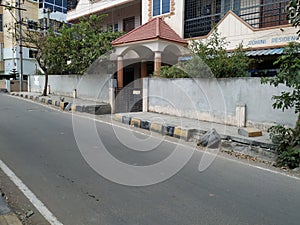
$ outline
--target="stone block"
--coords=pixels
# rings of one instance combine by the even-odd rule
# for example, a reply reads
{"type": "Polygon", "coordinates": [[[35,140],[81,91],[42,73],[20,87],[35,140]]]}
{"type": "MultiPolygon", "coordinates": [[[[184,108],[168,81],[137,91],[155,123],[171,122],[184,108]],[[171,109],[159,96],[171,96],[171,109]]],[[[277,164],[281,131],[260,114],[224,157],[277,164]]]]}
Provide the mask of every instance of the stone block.
{"type": "Polygon", "coordinates": [[[150,130],[151,123],[148,121],[141,121],[141,126],[139,126],[143,129],[150,130]]]}
{"type": "Polygon", "coordinates": [[[150,131],[159,132],[157,133],[162,133],[162,129],[163,125],[159,123],[151,123],[150,127],[150,131]]]}
{"type": "Polygon", "coordinates": [[[75,112],[83,112],[83,106],[72,104],[71,107],[71,111],[73,112],[77,111],[75,112]]]}
{"type": "Polygon", "coordinates": [[[141,126],[141,120],[136,118],[132,118],[130,122],[130,125],[136,127],[140,128],[141,126]]]}
{"type": "Polygon", "coordinates": [[[200,138],[196,144],[204,147],[213,148],[211,149],[218,148],[220,146],[221,142],[221,138],[220,136],[214,128],[209,131],[208,131],[202,136],[200,138]]]}
{"type": "Polygon", "coordinates": [[[68,104],[68,102],[60,102],[59,106],[63,111],[65,108],[68,104]]]}
{"type": "Polygon", "coordinates": [[[122,123],[129,125],[130,125],[131,121],[131,117],[127,116],[122,116],[122,123]]]}
{"type": "Polygon", "coordinates": [[[262,131],[256,128],[250,128],[246,127],[248,128],[239,128],[238,130],[238,134],[246,137],[255,137],[262,136],[262,131]]]}
{"type": "Polygon", "coordinates": [[[71,102],[67,104],[64,109],[66,111],[70,111],[71,109],[72,103],[71,102]]]}
{"type": "Polygon", "coordinates": [[[175,127],[171,125],[163,125],[162,128],[162,133],[163,135],[174,136],[174,129],[175,127]]]}
{"type": "Polygon", "coordinates": [[[186,141],[188,141],[190,139],[191,135],[191,129],[179,127],[175,127],[174,132],[174,137],[182,139],[186,141]]]}
{"type": "Polygon", "coordinates": [[[122,115],[120,114],[115,114],[114,116],[114,120],[120,122],[122,122],[122,115]]]}

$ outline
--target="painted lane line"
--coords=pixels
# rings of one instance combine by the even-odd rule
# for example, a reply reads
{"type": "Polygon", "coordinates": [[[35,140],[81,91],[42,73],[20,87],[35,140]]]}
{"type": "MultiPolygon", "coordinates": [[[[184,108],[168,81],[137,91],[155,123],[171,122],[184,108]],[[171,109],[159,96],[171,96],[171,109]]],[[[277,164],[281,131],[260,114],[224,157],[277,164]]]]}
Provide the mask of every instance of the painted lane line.
{"type": "Polygon", "coordinates": [[[44,217],[51,225],[63,225],[62,223],[58,221],[58,220],[48,209],[36,196],[26,185],[22,182],[10,168],[6,166],[6,165],[0,158],[0,167],[2,170],[9,178],[18,188],[27,198],[35,207],[44,217]]]}

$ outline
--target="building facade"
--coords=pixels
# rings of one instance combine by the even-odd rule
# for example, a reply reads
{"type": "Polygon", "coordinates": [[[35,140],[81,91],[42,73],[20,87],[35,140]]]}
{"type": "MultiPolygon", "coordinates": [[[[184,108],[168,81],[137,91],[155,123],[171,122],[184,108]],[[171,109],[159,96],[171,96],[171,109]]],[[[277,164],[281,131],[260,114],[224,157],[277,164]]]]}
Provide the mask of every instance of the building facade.
{"type": "MultiPolygon", "coordinates": [[[[13,8],[9,10],[4,6],[0,6],[0,70],[1,78],[11,78],[9,77],[17,78],[21,66],[19,42],[16,37],[18,36],[18,29],[16,29],[16,23],[20,20],[17,9],[13,8]]],[[[28,30],[35,30],[38,32],[42,32],[50,26],[54,30],[59,28],[62,23],[66,21],[67,4],[67,0],[23,0],[20,7],[25,10],[21,10],[22,28],[24,34],[28,30]],[[47,23],[51,24],[48,27],[47,23]]],[[[35,59],[35,54],[36,50],[33,48],[22,47],[23,57],[23,73],[25,80],[27,75],[36,74],[39,69],[35,59]]],[[[16,6],[18,0],[13,0],[8,3],[3,2],[3,5],[16,6]]]]}
{"type": "Polygon", "coordinates": [[[297,29],[291,26],[288,22],[285,8],[290,0],[142,0],[142,23],[145,23],[155,17],[163,17],[165,21],[173,29],[183,38],[187,40],[205,40],[209,38],[215,26],[218,31],[226,40],[229,43],[226,50],[231,51],[241,44],[249,57],[256,59],[257,62],[253,64],[249,74],[253,76],[258,76],[273,75],[276,69],[273,63],[283,51],[283,49],[290,41],[298,41],[297,29]]]}
{"type": "Polygon", "coordinates": [[[108,14],[104,24],[108,28],[127,32],[137,27],[150,21],[154,18],[160,17],[182,38],[186,40],[205,40],[209,38],[215,26],[222,37],[225,37],[228,44],[225,49],[231,51],[241,44],[246,51],[248,56],[257,60],[252,66],[252,70],[249,74],[255,76],[272,75],[277,68],[274,67],[273,63],[283,51],[283,49],[290,41],[299,41],[296,33],[297,29],[291,26],[288,22],[285,8],[290,0],[138,0],[100,0],[96,1],[84,0],[73,1],[67,15],[67,20],[71,22],[79,19],[80,17],[92,14],[108,14]]]}
{"type": "Polygon", "coordinates": [[[67,21],[72,23],[78,21],[79,18],[89,15],[96,14],[105,14],[107,15],[104,21],[104,29],[111,29],[115,31],[123,31],[128,32],[141,25],[142,21],[141,12],[141,0],[107,0],[103,1],[103,0],[98,1],[82,0],[76,1],[70,1],[69,9],[67,15],[67,21]]]}

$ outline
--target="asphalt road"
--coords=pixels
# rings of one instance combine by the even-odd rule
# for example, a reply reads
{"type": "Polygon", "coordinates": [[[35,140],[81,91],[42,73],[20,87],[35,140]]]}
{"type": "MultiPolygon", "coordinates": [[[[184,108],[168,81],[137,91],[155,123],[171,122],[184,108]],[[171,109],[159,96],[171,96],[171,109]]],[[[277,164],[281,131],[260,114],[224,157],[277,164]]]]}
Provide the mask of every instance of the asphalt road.
{"type": "MultiPolygon", "coordinates": [[[[29,188],[62,223],[68,225],[90,224],[105,225],[123,225],[127,224],[158,225],[189,225],[193,224],[240,225],[248,224],[266,225],[299,224],[300,218],[300,181],[283,175],[269,172],[221,157],[217,157],[210,167],[202,173],[198,171],[199,161],[204,153],[196,151],[189,162],[174,176],[167,180],[153,185],[142,187],[132,187],[115,183],[101,176],[90,167],[83,157],[79,149],[74,136],[71,114],[61,112],[33,103],[0,94],[0,158],[29,188]]],[[[151,165],[167,158],[177,145],[168,141],[164,141],[151,151],[143,152],[133,150],[123,144],[111,125],[98,122],[96,127],[104,147],[116,158],[131,165],[151,165]]],[[[131,132],[126,130],[121,134],[129,141],[134,138],[131,132]]],[[[89,123],[87,119],[77,118],[83,128],[89,123]]],[[[134,180],[138,175],[135,170],[128,176],[134,180]]],[[[152,140],[141,134],[134,134],[140,139],[152,140]]],[[[186,155],[190,152],[186,146],[186,155]]],[[[87,137],[87,146],[89,141],[87,137]]],[[[104,149],[95,149],[100,151],[104,149]]]]}

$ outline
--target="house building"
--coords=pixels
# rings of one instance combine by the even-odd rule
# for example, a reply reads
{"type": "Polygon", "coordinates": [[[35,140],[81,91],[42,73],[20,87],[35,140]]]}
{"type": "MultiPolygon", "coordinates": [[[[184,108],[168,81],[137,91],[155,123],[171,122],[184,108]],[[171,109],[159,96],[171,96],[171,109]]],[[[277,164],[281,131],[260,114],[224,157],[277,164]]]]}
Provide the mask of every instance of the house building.
{"type": "Polygon", "coordinates": [[[98,1],[82,0],[74,1],[70,1],[70,6],[67,15],[67,21],[72,23],[78,21],[79,18],[89,15],[96,14],[105,14],[107,15],[104,21],[104,29],[111,29],[115,31],[121,31],[128,32],[141,25],[142,21],[141,14],[141,0],[102,0],[98,1]]]}
{"type": "MultiPolygon", "coordinates": [[[[16,34],[18,30],[13,28],[20,19],[18,15],[18,9],[13,8],[9,10],[4,6],[7,5],[16,6],[18,0],[13,0],[8,3],[3,2],[3,6],[0,6],[0,73],[2,78],[16,77],[16,73],[20,73],[20,67],[21,63],[20,58],[20,53],[19,42],[16,38],[16,34]]],[[[21,7],[22,28],[24,33],[28,30],[35,30],[38,32],[42,32],[48,28],[47,23],[48,21],[52,29],[58,29],[62,23],[66,21],[67,4],[67,0],[25,0],[21,2],[21,7]]],[[[22,47],[23,57],[23,73],[25,80],[28,75],[37,73],[38,67],[35,58],[34,58],[36,50],[33,48],[22,47]]]]}
{"type": "MultiPolygon", "coordinates": [[[[283,47],[292,41],[298,41],[298,37],[296,33],[297,29],[291,26],[287,21],[285,8],[290,0],[139,0],[101,0],[95,1],[83,0],[79,0],[74,8],[67,13],[67,21],[76,21],[80,17],[92,14],[100,14],[105,13],[108,15],[104,24],[109,28],[116,30],[122,30],[127,32],[134,28],[147,23],[156,18],[160,18],[176,33],[183,39],[187,41],[196,40],[204,40],[209,39],[215,26],[222,37],[225,37],[228,44],[226,48],[229,52],[234,50],[238,46],[242,44],[248,56],[257,60],[253,64],[249,74],[253,76],[268,75],[274,75],[277,68],[272,64],[283,51],[283,47]],[[130,20],[131,17],[131,25],[127,25],[130,20]]],[[[131,46],[142,40],[135,39],[135,42],[131,42],[131,46]]],[[[120,43],[114,42],[114,46],[119,48],[120,43]]]]}
{"type": "Polygon", "coordinates": [[[142,9],[142,23],[145,23],[155,17],[162,17],[165,21],[173,29],[183,38],[187,40],[206,40],[212,33],[213,28],[216,26],[221,36],[226,38],[229,43],[226,47],[227,51],[232,51],[241,43],[246,51],[247,56],[258,59],[254,65],[251,75],[272,75],[277,68],[272,64],[283,51],[283,47],[292,41],[299,41],[296,33],[297,29],[291,26],[287,21],[285,8],[289,0],[143,0],[142,9]]]}

